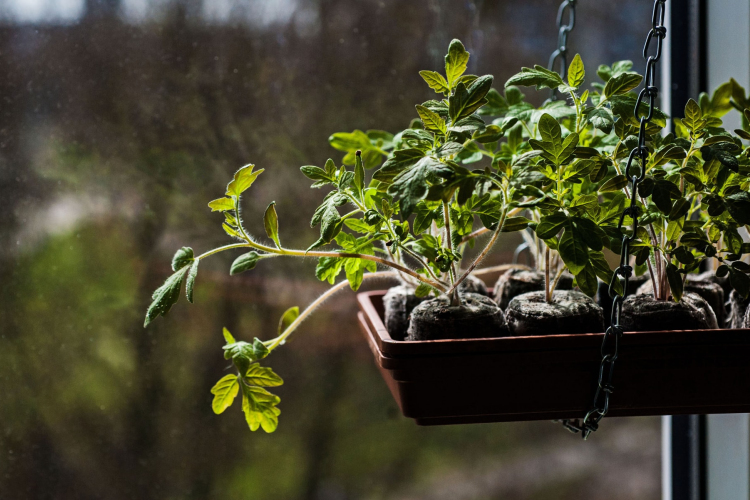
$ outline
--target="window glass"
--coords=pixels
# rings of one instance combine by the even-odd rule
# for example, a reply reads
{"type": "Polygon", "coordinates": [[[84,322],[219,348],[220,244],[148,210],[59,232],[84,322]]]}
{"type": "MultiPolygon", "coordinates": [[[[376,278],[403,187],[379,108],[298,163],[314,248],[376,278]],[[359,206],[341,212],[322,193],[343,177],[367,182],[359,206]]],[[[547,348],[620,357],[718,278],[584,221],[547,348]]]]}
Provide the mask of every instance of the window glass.
{"type": "MultiPolygon", "coordinates": [[[[244,340],[274,336],[281,313],[291,305],[305,306],[327,287],[314,277],[315,261],[273,259],[240,276],[227,275],[232,256],[222,255],[201,265],[193,306],[181,300],[168,315],[143,329],[143,316],[153,290],[168,276],[173,249],[186,245],[200,252],[226,242],[219,215],[210,213],[205,202],[221,196],[232,172],[249,162],[267,170],[244,198],[244,220],[260,235],[266,204],[275,199],[285,245],[304,249],[318,237],[308,220],[324,193],[311,188],[298,167],[343,157],[327,143],[331,133],[359,129],[402,130],[415,115],[414,104],[433,97],[417,73],[423,69],[439,70],[450,39],[461,38],[471,53],[470,72],[494,74],[496,89],[522,66],[545,64],[557,40],[556,1],[543,0],[503,2],[382,0],[253,1],[153,0],[6,0],[0,7],[0,497],[11,499],[208,499],[540,499],[659,498],[659,418],[608,419],[587,443],[547,421],[424,428],[401,416],[357,327],[354,294],[347,292],[325,305],[274,357],[274,369],[283,377],[281,426],[274,434],[250,433],[237,406],[218,417],[211,412],[211,385],[228,372],[221,351],[224,325],[244,340]]],[[[599,64],[632,58],[640,72],[642,41],[651,21],[648,3],[580,1],[569,50],[581,54],[591,77],[599,64]]],[[[519,239],[508,237],[495,250],[491,262],[507,261],[519,239]]],[[[539,104],[548,94],[524,88],[539,104]]]]}

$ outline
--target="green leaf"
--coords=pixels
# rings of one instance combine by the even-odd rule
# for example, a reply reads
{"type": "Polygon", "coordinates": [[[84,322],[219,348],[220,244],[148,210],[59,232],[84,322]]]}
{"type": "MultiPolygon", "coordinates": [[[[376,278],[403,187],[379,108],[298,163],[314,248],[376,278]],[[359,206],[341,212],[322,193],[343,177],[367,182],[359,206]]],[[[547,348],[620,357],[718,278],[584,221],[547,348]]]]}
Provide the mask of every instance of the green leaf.
{"type": "Polygon", "coordinates": [[[564,83],[559,74],[541,66],[537,65],[533,68],[524,67],[521,72],[510,78],[505,84],[506,89],[509,85],[535,86],[538,91],[545,88],[555,89],[564,83]]]}
{"type": "Polygon", "coordinates": [[[618,95],[625,94],[639,85],[643,79],[641,75],[633,72],[625,72],[609,79],[605,85],[604,92],[605,97],[608,98],[614,95],[618,95]]]}
{"type": "Polygon", "coordinates": [[[251,251],[236,258],[232,264],[230,270],[230,275],[235,275],[245,271],[250,270],[254,268],[261,257],[257,252],[251,251]]]}
{"type": "Polygon", "coordinates": [[[394,178],[406,169],[417,163],[420,159],[425,157],[425,153],[421,150],[413,148],[394,151],[393,155],[389,158],[373,176],[374,179],[383,182],[392,182],[394,178]]]}
{"type": "Polygon", "coordinates": [[[276,374],[270,367],[263,367],[257,364],[252,364],[245,374],[245,378],[247,383],[254,386],[265,387],[275,387],[283,385],[283,379],[276,374]]]}
{"type": "Polygon", "coordinates": [[[727,229],[724,233],[724,243],[731,253],[738,254],[742,254],[742,248],[743,240],[742,238],[736,229],[727,229]]]}
{"type": "Polygon", "coordinates": [[[612,111],[607,108],[587,108],[586,113],[587,117],[592,126],[600,130],[606,134],[608,134],[612,131],[614,124],[614,119],[612,113],[612,111]]]}
{"type": "Polygon", "coordinates": [[[681,300],[683,293],[683,285],[682,276],[677,267],[674,264],[670,263],[667,266],[667,277],[671,292],[674,299],[677,303],[681,300]]]}
{"type": "Polygon", "coordinates": [[[238,197],[253,184],[256,179],[264,170],[263,169],[253,172],[254,166],[253,164],[249,164],[239,169],[236,173],[232,181],[228,184],[226,194],[228,196],[236,196],[238,197]]]}
{"type": "Polygon", "coordinates": [[[555,144],[561,144],[561,128],[557,120],[547,113],[545,113],[540,118],[538,124],[538,128],[543,141],[555,144]]]}
{"type": "Polygon", "coordinates": [[[673,204],[671,200],[680,198],[682,194],[677,186],[673,183],[664,179],[656,179],[654,182],[653,191],[651,195],[652,200],[660,211],[665,214],[669,214],[671,212],[673,204]]]}
{"type": "Polygon", "coordinates": [[[252,432],[261,428],[268,433],[274,432],[278,426],[278,417],[281,411],[275,406],[281,401],[278,397],[259,387],[250,387],[242,384],[243,400],[243,411],[245,415],[247,423],[252,432]]]}
{"type": "Polygon", "coordinates": [[[577,286],[581,289],[582,292],[590,297],[595,296],[598,290],[598,282],[596,274],[591,263],[587,262],[584,267],[575,277],[577,286]]]}
{"type": "Polygon", "coordinates": [[[432,287],[424,283],[420,283],[416,289],[415,292],[415,296],[419,298],[423,298],[428,296],[433,289],[432,288],[432,287]]]}
{"type": "Polygon", "coordinates": [[[414,166],[404,171],[395,178],[388,191],[392,195],[400,200],[401,211],[403,218],[407,218],[413,211],[417,203],[426,196],[428,188],[428,182],[435,183],[440,175],[447,175],[452,173],[452,169],[447,165],[431,157],[424,157],[417,162],[414,166]]]}
{"type": "Polygon", "coordinates": [[[147,311],[144,323],[144,328],[159,315],[165,316],[177,301],[179,297],[183,279],[188,268],[184,266],[167,279],[164,284],[155,290],[152,296],[153,300],[147,311]]]}
{"type": "Polygon", "coordinates": [[[574,275],[579,274],[584,268],[589,260],[587,246],[583,237],[579,230],[574,225],[570,224],[566,228],[560,241],[558,248],[561,257],[568,268],[574,275]]]}
{"type": "MultiPolygon", "coordinates": [[[[613,273],[603,252],[590,250],[589,253],[590,263],[597,277],[608,284],[611,283],[613,273]]],[[[622,284],[618,278],[613,285],[614,291],[620,295],[623,291],[622,284]]]]}
{"type": "Polygon", "coordinates": [[[691,205],[687,199],[680,197],[674,204],[670,212],[668,217],[670,221],[673,221],[681,219],[687,214],[691,205]]]}
{"type": "Polygon", "coordinates": [[[626,176],[621,174],[615,176],[606,182],[599,188],[599,192],[604,192],[619,191],[623,189],[628,184],[628,180],[626,176]]]}
{"type": "Polygon", "coordinates": [[[447,127],[444,119],[436,113],[421,105],[416,105],[416,108],[422,122],[423,122],[425,129],[439,132],[444,135],[447,133],[447,127]]]}
{"type": "Polygon", "coordinates": [[[477,78],[467,89],[462,82],[457,85],[454,94],[449,97],[449,115],[454,123],[464,118],[469,116],[480,107],[487,102],[485,96],[491,88],[493,78],[490,74],[477,78]]]}
{"type": "Polygon", "coordinates": [[[688,101],[685,107],[685,116],[682,122],[686,127],[692,131],[696,131],[703,128],[707,123],[702,118],[702,113],[700,107],[696,101],[691,98],[688,101]]]}
{"type": "Polygon", "coordinates": [[[215,384],[211,390],[211,393],[215,395],[212,404],[212,408],[215,414],[221,414],[232,404],[239,391],[239,387],[238,376],[229,374],[223,377],[215,384]]]}
{"type": "Polygon", "coordinates": [[[525,217],[519,216],[515,216],[511,217],[507,217],[504,222],[502,232],[513,232],[522,230],[527,228],[532,221],[525,217]]]}
{"type": "Polygon", "coordinates": [[[458,39],[455,39],[450,42],[448,53],[445,57],[445,68],[448,84],[452,88],[454,83],[466,70],[470,55],[463,45],[458,39]]]}
{"type": "Polygon", "coordinates": [[[355,130],[349,133],[345,132],[340,132],[332,134],[329,138],[329,144],[336,149],[341,151],[350,152],[357,150],[364,150],[372,147],[372,143],[366,133],[360,130],[355,130]]]}
{"type": "Polygon", "coordinates": [[[444,94],[450,91],[450,88],[445,78],[440,74],[436,72],[424,70],[419,72],[419,73],[431,89],[432,89],[438,93],[442,93],[444,94]]]}
{"type": "Polygon", "coordinates": [[[319,260],[315,270],[316,276],[320,281],[326,281],[330,284],[334,284],[336,278],[343,268],[343,259],[336,257],[321,257],[319,260]]]}
{"type": "Polygon", "coordinates": [[[363,189],[365,188],[365,168],[362,157],[361,152],[357,150],[355,157],[354,176],[353,185],[357,191],[358,195],[361,197],[363,189]]]}
{"type": "Polygon", "coordinates": [[[275,209],[275,201],[272,201],[268,206],[264,214],[264,226],[267,236],[274,241],[274,242],[279,250],[281,248],[279,240],[278,231],[278,218],[277,213],[275,209]]]}
{"type": "Polygon", "coordinates": [[[233,198],[224,197],[212,201],[207,204],[212,210],[212,212],[223,212],[233,210],[235,208],[233,198]]]}
{"type": "Polygon", "coordinates": [[[232,344],[236,343],[236,341],[232,335],[226,327],[224,327],[222,332],[225,340],[227,344],[232,344]]]}
{"type": "Polygon", "coordinates": [[[195,280],[197,276],[199,264],[200,260],[196,258],[193,263],[188,272],[186,284],[186,297],[189,303],[193,303],[193,295],[195,280]]]}
{"type": "Polygon", "coordinates": [[[750,224],[750,193],[746,191],[742,191],[728,196],[725,199],[725,207],[734,220],[741,225],[746,225],[750,224]]]}
{"type": "Polygon", "coordinates": [[[278,330],[278,334],[281,335],[287,328],[287,327],[297,319],[299,315],[299,307],[295,306],[286,310],[280,319],[278,330]]]}
{"type": "Polygon", "coordinates": [[[177,251],[173,257],[171,265],[173,271],[177,271],[188,265],[192,263],[194,259],[193,249],[189,247],[182,247],[177,251]]]}
{"type": "Polygon", "coordinates": [[[568,69],[568,83],[570,87],[578,88],[584,81],[585,75],[584,65],[579,54],[576,54],[568,69]]]}
{"type": "Polygon", "coordinates": [[[542,217],[536,228],[536,232],[538,237],[544,240],[550,239],[557,235],[567,222],[568,220],[567,215],[561,212],[542,217]]]}

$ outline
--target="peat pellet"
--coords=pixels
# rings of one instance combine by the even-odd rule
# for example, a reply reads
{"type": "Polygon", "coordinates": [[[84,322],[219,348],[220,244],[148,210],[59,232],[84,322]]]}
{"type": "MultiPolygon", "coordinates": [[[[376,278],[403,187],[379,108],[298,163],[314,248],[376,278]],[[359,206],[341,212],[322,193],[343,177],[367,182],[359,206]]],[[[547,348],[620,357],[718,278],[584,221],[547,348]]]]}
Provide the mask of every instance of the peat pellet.
{"type": "MultiPolygon", "coordinates": [[[[539,291],[544,291],[545,281],[544,273],[538,271],[518,269],[510,269],[499,277],[494,288],[494,297],[496,302],[503,310],[507,309],[510,302],[514,297],[530,292],[539,291]]],[[[571,290],[573,286],[573,276],[568,273],[563,273],[555,290],[571,290]]]]}
{"type": "Polygon", "coordinates": [[[748,304],[750,304],[750,297],[744,299],[736,290],[732,290],[729,296],[729,315],[726,322],[726,326],[733,329],[748,328],[747,324],[746,316],[748,308],[748,304]]]}
{"type": "MultiPolygon", "coordinates": [[[[684,287],[684,292],[691,292],[701,296],[708,304],[714,313],[718,325],[723,325],[725,320],[726,314],[724,294],[724,289],[718,284],[705,277],[699,278],[704,275],[688,275],[684,287]]],[[[648,294],[653,295],[653,284],[650,279],[637,290],[636,294],[648,294]]]]}
{"type": "Polygon", "coordinates": [[[546,302],[544,291],[526,293],[515,297],[511,300],[506,311],[506,320],[512,336],[528,336],[604,332],[602,308],[589,297],[579,291],[571,290],[556,290],[552,296],[552,302],[546,302]]]}
{"type": "Polygon", "coordinates": [[[475,276],[470,274],[466,279],[459,284],[458,289],[459,292],[468,293],[477,293],[481,295],[488,296],[489,294],[487,287],[483,281],[475,276]]]}
{"type": "Polygon", "coordinates": [[[390,288],[383,298],[385,327],[392,339],[397,340],[404,340],[409,324],[409,315],[415,307],[425,300],[429,299],[429,297],[418,298],[414,293],[415,289],[402,285],[390,288]]]}
{"type": "Polygon", "coordinates": [[[457,306],[451,306],[449,296],[444,295],[421,303],[412,311],[406,340],[429,340],[497,337],[509,335],[503,312],[491,298],[475,293],[460,293],[461,305],[457,306]]]}
{"type": "Polygon", "coordinates": [[[652,295],[642,294],[627,297],[623,304],[621,319],[621,325],[625,331],[693,330],[700,329],[713,329],[718,328],[715,315],[706,301],[696,293],[686,292],[679,303],[672,300],[658,301],[652,295]]]}
{"type": "MultiPolygon", "coordinates": [[[[609,294],[609,283],[600,280],[598,283],[598,289],[596,297],[596,302],[602,307],[604,317],[605,325],[609,325],[611,314],[613,299],[609,294]]],[[[650,277],[647,273],[639,276],[631,276],[628,281],[628,295],[634,295],[641,285],[650,280],[650,277]]]]}

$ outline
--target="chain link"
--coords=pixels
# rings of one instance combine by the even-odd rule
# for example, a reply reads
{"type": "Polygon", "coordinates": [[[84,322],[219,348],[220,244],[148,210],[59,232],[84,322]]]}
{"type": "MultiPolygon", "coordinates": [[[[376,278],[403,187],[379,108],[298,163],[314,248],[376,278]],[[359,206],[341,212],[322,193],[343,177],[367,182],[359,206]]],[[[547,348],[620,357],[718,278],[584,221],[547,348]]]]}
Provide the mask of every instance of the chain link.
{"type": "Polygon", "coordinates": [[[609,295],[613,300],[610,322],[611,326],[605,331],[601,348],[601,359],[598,377],[598,383],[593,400],[592,409],[580,420],[562,420],[563,426],[572,432],[581,432],[584,440],[598,428],[599,421],[608,413],[610,396],[614,388],[612,383],[615,363],[619,355],[619,342],[624,332],[620,324],[622,305],[627,295],[629,279],[632,275],[633,269],[629,264],[629,245],[637,236],[639,209],[637,205],[637,195],[638,185],[644,178],[647,159],[649,151],[646,142],[647,135],[646,128],[653,117],[658,90],[655,84],[656,64],[660,59],[662,50],[663,40],[666,36],[665,19],[665,0],[655,0],[652,17],[652,28],[649,32],[643,50],[643,56],[646,61],[645,82],[635,104],[634,114],[639,123],[638,145],[631,150],[627,162],[625,173],[630,182],[630,204],[621,214],[617,228],[621,233],[626,216],[630,216],[632,221],[631,232],[623,235],[619,266],[615,271],[609,285],[609,295]],[[645,114],[641,114],[640,107],[646,97],[648,98],[648,109],[645,114]],[[651,42],[656,37],[656,49],[653,55],[648,55],[651,42]],[[615,289],[615,280],[619,280],[622,287],[621,295],[615,289]],[[633,171],[635,157],[639,159],[638,172],[633,171]]]}
{"type": "MultiPolygon", "coordinates": [[[[547,69],[554,70],[555,65],[559,62],[559,73],[564,80],[568,69],[567,58],[567,44],[568,36],[575,26],[576,12],[576,4],[577,0],[563,0],[558,9],[557,18],[558,35],[557,48],[550,56],[547,69]],[[564,19],[567,11],[568,15],[568,23],[564,24],[564,19]]],[[[553,88],[550,99],[556,99],[556,91],[553,88]]]]}

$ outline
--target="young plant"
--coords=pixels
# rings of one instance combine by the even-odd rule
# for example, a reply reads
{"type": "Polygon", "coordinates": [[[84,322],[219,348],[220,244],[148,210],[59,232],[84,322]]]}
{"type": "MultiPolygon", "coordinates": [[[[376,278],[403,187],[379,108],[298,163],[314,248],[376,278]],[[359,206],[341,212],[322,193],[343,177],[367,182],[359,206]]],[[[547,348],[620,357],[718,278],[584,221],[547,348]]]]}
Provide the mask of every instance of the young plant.
{"type": "Polygon", "coordinates": [[[445,58],[445,76],[435,72],[421,71],[422,78],[442,97],[416,106],[419,119],[394,136],[382,131],[339,133],[330,137],[330,144],[346,153],[342,166],[329,159],[323,167],[303,166],[300,171],[313,182],[312,188],[330,190],[312,216],[311,227],[320,226],[320,237],[305,250],[286,248],[281,242],[276,205],[272,202],[265,211],[263,223],[269,242],[261,242],[245,228],[241,215],[241,197],[263,171],[247,165],[236,172],[223,197],[209,202],[209,208],[224,215],[223,229],[235,242],[195,256],[191,247],[180,248],[173,259],[174,274],[155,292],[145,320],[145,326],[158,316],[166,314],[178,299],[185,280],[187,301],[193,301],[193,289],[200,262],[213,254],[236,249],[250,250],[233,261],[230,275],[253,269],[261,260],[281,256],[318,258],[315,275],[334,286],[302,311],[294,307],[282,316],[277,336],[264,341],[255,338],[252,343],[235,340],[225,328],[225,357],[232,360],[237,373],[223,377],[213,388],[215,413],[222,413],[242,390],[244,414],[251,429],[272,432],[278,424],[278,397],[263,389],[283,383],[271,369],[259,363],[282,344],[320,303],[348,284],[355,291],[366,278],[397,277],[416,288],[417,295],[448,293],[454,306],[462,305],[458,287],[487,255],[501,232],[524,230],[530,221],[517,215],[525,198],[523,184],[511,178],[533,154],[519,154],[516,134],[500,145],[507,131],[519,121],[513,116],[487,126],[479,114],[497,95],[489,95],[493,76],[465,75],[469,54],[461,43],[454,39],[445,58]],[[460,266],[465,247],[486,231],[492,235],[464,270],[460,266]],[[490,157],[483,169],[469,170],[458,162],[471,163],[490,157]],[[366,182],[366,167],[375,167],[385,155],[387,159],[366,182]],[[474,230],[475,217],[482,222],[484,229],[474,230]],[[343,271],[346,280],[333,285],[343,271]],[[377,273],[377,265],[390,271],[377,273]]]}

